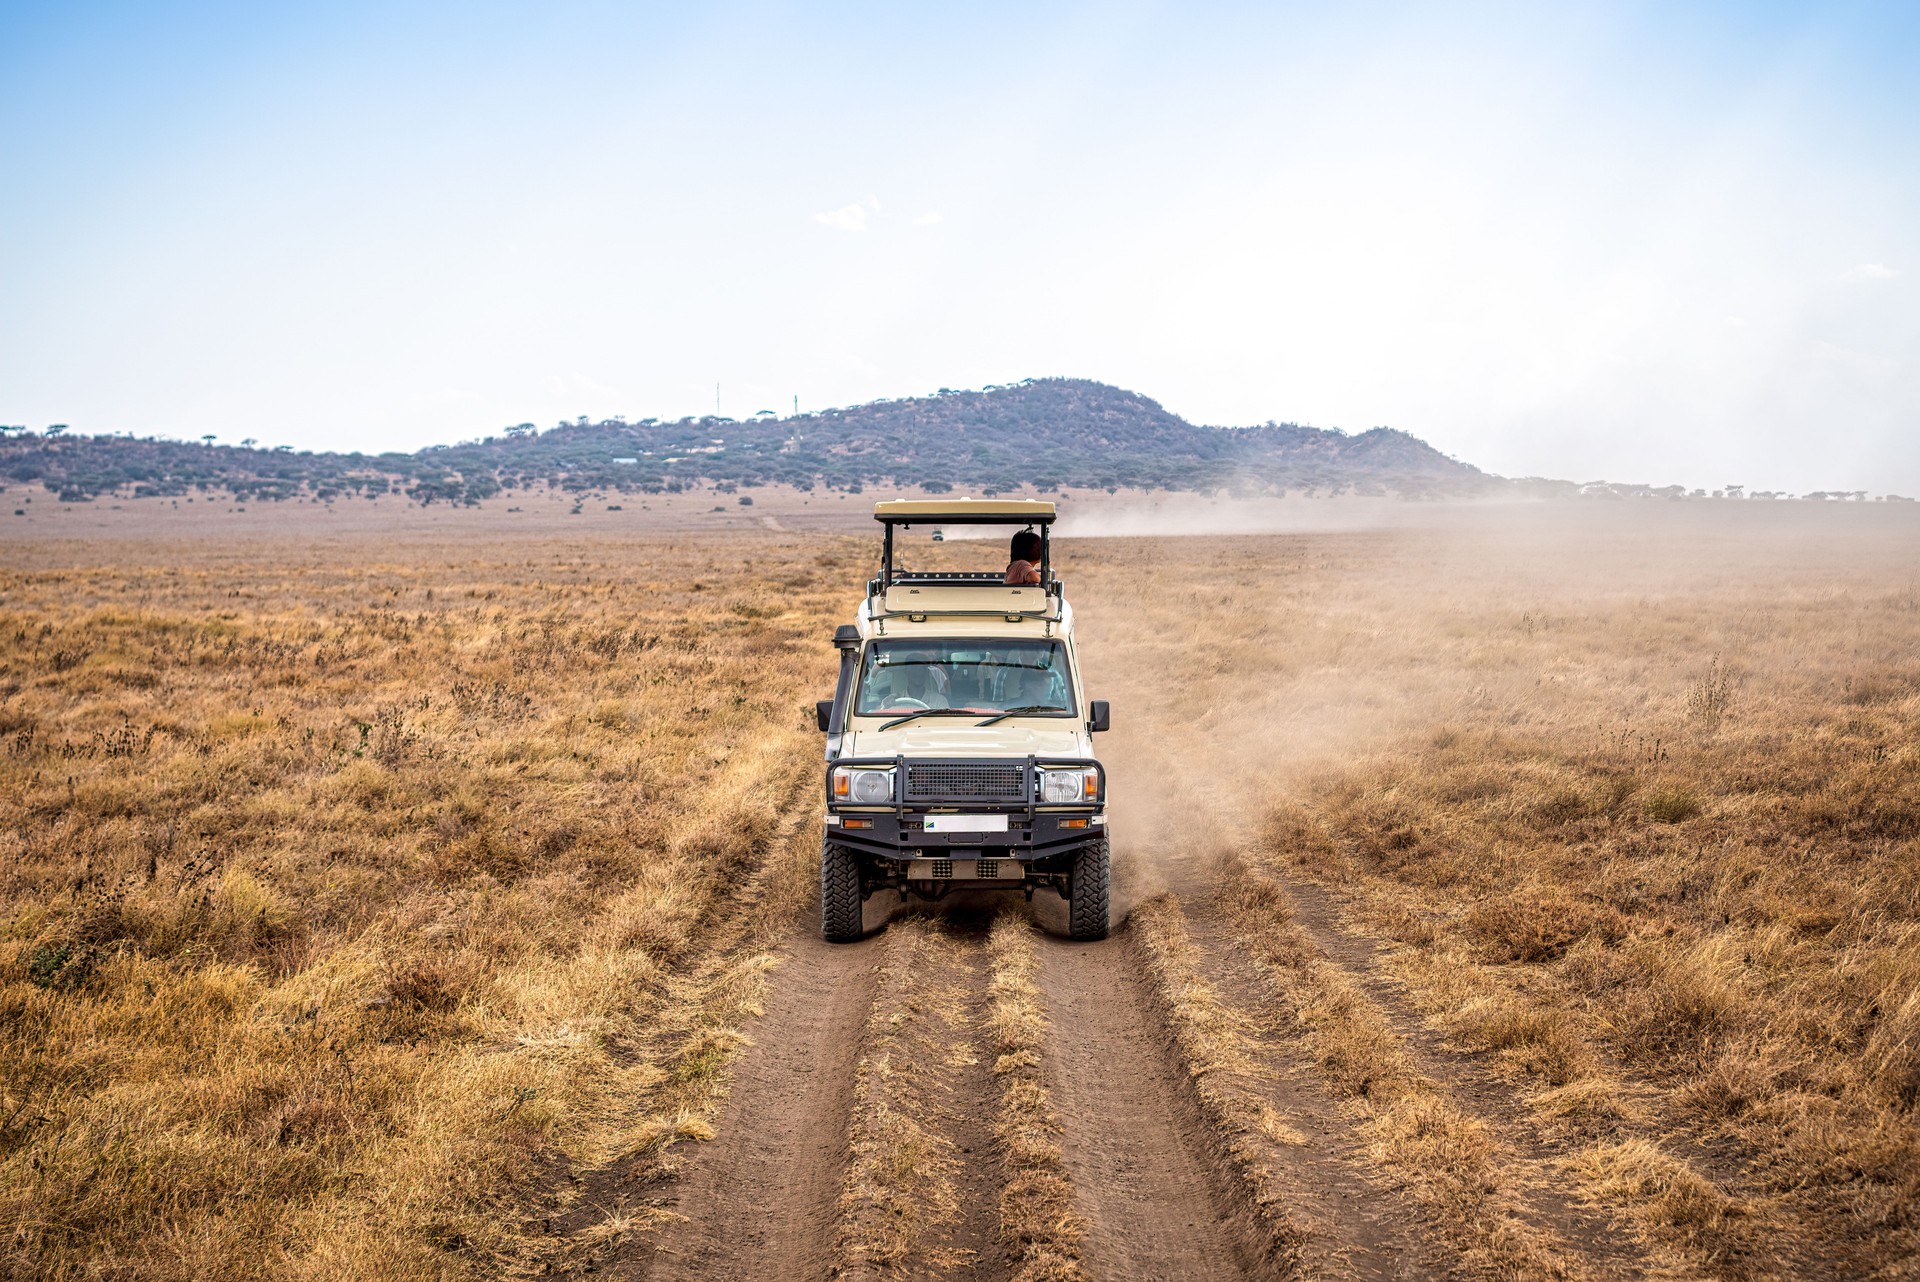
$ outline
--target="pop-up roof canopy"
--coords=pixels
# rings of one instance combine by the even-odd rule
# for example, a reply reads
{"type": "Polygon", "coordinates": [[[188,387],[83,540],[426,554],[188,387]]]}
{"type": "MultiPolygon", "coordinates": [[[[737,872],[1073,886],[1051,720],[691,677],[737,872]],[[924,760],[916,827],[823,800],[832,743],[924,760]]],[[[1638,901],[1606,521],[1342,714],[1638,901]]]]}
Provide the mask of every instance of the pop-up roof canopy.
{"type": "MultiPolygon", "coordinates": [[[[1047,501],[961,498],[945,500],[895,500],[876,503],[875,516],[885,529],[879,577],[870,583],[870,594],[885,594],[898,583],[929,587],[993,588],[1010,592],[1002,571],[908,571],[895,564],[895,530],[914,525],[989,525],[1038,527],[1041,613],[1049,609],[1045,599],[1058,596],[1061,587],[1051,571],[1050,528],[1056,517],[1055,504],[1047,501]]],[[[1029,613],[1020,605],[1011,610],[996,604],[987,614],[1029,613]]],[[[978,613],[973,610],[945,610],[941,613],[978,613]]]]}
{"type": "Polygon", "coordinates": [[[897,500],[878,502],[875,507],[875,519],[888,525],[951,524],[1046,525],[1055,521],[1055,505],[1048,501],[1025,500],[975,499],[963,497],[949,500],[897,500]]]}

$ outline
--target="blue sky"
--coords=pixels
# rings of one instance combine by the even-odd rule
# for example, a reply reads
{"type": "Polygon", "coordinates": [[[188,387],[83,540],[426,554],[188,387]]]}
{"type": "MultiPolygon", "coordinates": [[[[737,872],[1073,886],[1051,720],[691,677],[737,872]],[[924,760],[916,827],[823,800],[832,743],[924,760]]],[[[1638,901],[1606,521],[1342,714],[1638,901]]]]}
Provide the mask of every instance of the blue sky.
{"type": "Polygon", "coordinates": [[[1398,426],[1499,473],[1761,487],[1920,489],[1920,6],[1910,4],[1300,5],[40,5],[0,3],[0,422],[365,449],[414,447],[578,415],[675,416],[721,409],[736,416],[1061,373],[1141,390],[1196,422],[1398,426]]]}

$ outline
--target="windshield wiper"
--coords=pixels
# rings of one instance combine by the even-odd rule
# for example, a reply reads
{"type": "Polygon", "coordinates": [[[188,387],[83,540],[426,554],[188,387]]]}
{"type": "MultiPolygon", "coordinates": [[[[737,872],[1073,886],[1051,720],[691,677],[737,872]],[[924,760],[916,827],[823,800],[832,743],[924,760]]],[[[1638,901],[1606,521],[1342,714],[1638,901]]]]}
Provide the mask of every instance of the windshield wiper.
{"type": "Polygon", "coordinates": [[[1028,705],[1004,710],[976,724],[976,728],[983,727],[1012,716],[1044,712],[1063,712],[1067,710],[1056,705],[1028,705]]]}
{"type": "Polygon", "coordinates": [[[947,709],[921,709],[892,719],[881,724],[877,729],[883,731],[917,718],[932,715],[960,715],[959,710],[947,709]]]}

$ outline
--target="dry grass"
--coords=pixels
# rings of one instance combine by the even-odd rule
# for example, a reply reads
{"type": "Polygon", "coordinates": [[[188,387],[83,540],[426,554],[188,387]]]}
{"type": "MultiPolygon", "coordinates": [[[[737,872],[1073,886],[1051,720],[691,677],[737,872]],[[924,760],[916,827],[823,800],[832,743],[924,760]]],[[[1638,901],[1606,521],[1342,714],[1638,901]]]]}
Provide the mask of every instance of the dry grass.
{"type": "Polygon", "coordinates": [[[1000,1231],[1016,1252],[1015,1282],[1078,1282],[1086,1276],[1078,1261],[1086,1228],[1076,1210],[1059,1143],[1059,1120],[1042,1073],[1042,1057],[1048,1026],[1035,980],[1038,964],[1031,925],[1014,914],[1002,914],[993,924],[989,940],[991,962],[989,1027],[996,1056],[993,1071],[1000,1084],[1000,1113],[996,1126],[1007,1177],[1000,1199],[1000,1231]]]}
{"type": "Polygon", "coordinates": [[[1176,897],[1166,893],[1138,907],[1132,915],[1130,938],[1137,942],[1155,993],[1164,1009],[1181,1064],[1191,1079],[1203,1114],[1221,1136],[1227,1158],[1259,1215],[1268,1250],[1286,1273],[1298,1272],[1309,1231],[1293,1214],[1285,1189],[1274,1175],[1289,1164],[1275,1152],[1300,1142],[1303,1137],[1274,1112],[1258,1085],[1269,1074],[1262,1060],[1259,1035],[1249,1016],[1226,1003],[1206,978],[1176,897]]]}
{"type": "Polygon", "coordinates": [[[980,1062],[969,1001],[975,951],[941,924],[921,919],[896,923],[889,932],[874,1005],[867,1021],[856,1079],[849,1162],[841,1199],[835,1277],[930,1277],[974,1264],[978,1250],[955,1241],[963,1217],[965,1158],[954,1136],[957,1102],[953,1095],[952,1070],[980,1062]]]}
{"type": "Polygon", "coordinates": [[[1745,1215],[1636,1214],[1649,1234],[1692,1265],[1738,1274],[1817,1258],[1851,1273],[1910,1266],[1920,1245],[1920,1124],[1913,994],[1920,986],[1920,628],[1908,539],[1729,550],[1710,577],[1691,564],[1634,594],[1619,592],[1621,567],[1599,556],[1562,584],[1542,583],[1536,566],[1493,558],[1393,608],[1404,629],[1391,645],[1372,642],[1367,680],[1448,666],[1471,696],[1417,690],[1411,706],[1426,713],[1292,778],[1258,830],[1270,867],[1321,879],[1350,896],[1355,924],[1401,946],[1390,965],[1456,1043],[1492,1056],[1531,1089],[1542,1121],[1568,1123],[1601,1144],[1575,1165],[1594,1196],[1623,1205],[1663,1205],[1703,1175],[1646,1176],[1649,1133],[1726,1155],[1711,1206],[1740,1205],[1745,1215]],[[1532,626],[1513,625],[1516,602],[1527,602],[1532,626]]]}
{"type": "Polygon", "coordinates": [[[1586,1146],[1656,1136],[1749,1213],[1723,1221],[1724,1242],[1648,1226],[1673,1268],[1904,1270],[1920,1255],[1920,1147],[1916,1146],[1920,960],[1920,527],[1908,514],[1670,510],[1487,513],[1484,522],[1289,538],[1194,540],[1074,564],[1087,614],[1095,686],[1116,690],[1116,853],[1133,896],[1203,876],[1179,850],[1196,813],[1246,820],[1240,842],[1289,876],[1319,878],[1351,899],[1354,924],[1397,947],[1386,962],[1443,1032],[1512,1077],[1545,1131],[1586,1146]]]}
{"type": "MultiPolygon", "coordinates": [[[[1541,736],[1464,735],[1445,751],[1415,751],[1370,763],[1327,792],[1275,815],[1269,835],[1276,847],[1378,902],[1417,900],[1428,912],[1431,936],[1404,964],[1469,1045],[1520,1055],[1519,1065],[1547,1086],[1626,1073],[1651,1091],[1668,1126],[1736,1138],[1755,1155],[1755,1196],[1779,1202],[1754,1228],[1789,1237],[1812,1226],[1821,1248],[1864,1266],[1914,1246],[1920,1182],[1920,1124],[1916,1124],[1913,994],[1920,989],[1920,888],[1906,814],[1916,803],[1912,729],[1920,706],[1882,706],[1885,751],[1860,751],[1810,692],[1770,710],[1756,697],[1709,741],[1679,745],[1650,770],[1670,780],[1643,809],[1615,801],[1619,761],[1541,736]],[[1493,770],[1515,781],[1496,798],[1447,800],[1458,775],[1493,770]],[[1533,798],[1570,792],[1591,797],[1590,808],[1572,823],[1543,822],[1533,798]],[[1480,990],[1482,1020],[1457,999],[1468,986],[1480,990]],[[1665,801],[1673,796],[1706,798],[1683,809],[1665,801]],[[1526,1031],[1523,1048],[1496,1026],[1526,1031]]],[[[1608,1188],[1641,1186],[1609,1175],[1608,1188]]]]}
{"type": "Polygon", "coordinates": [[[1234,933],[1290,1015],[1294,1026],[1280,1031],[1301,1036],[1325,1078],[1361,1119],[1379,1167],[1411,1192],[1472,1274],[1488,1278],[1553,1279],[1580,1276],[1583,1270],[1560,1242],[1521,1221],[1524,1190],[1506,1174],[1518,1164],[1481,1120],[1465,1112],[1447,1089],[1422,1072],[1385,1016],[1344,974],[1325,962],[1292,919],[1282,891],[1235,860],[1229,864],[1222,898],[1233,904],[1234,933]]]}
{"type": "Polygon", "coordinates": [[[575,1246],[542,1241],[525,1216],[566,1203],[549,1172],[581,1173],[701,1133],[724,1079],[734,1022],[755,1004],[764,957],[712,957],[736,879],[759,872],[774,909],[803,898],[808,866],[783,837],[811,810],[817,742],[802,704],[832,664],[824,639],[838,605],[807,550],[759,539],[687,579],[684,548],[521,545],[494,562],[453,547],[411,548],[410,559],[367,564],[337,551],[166,549],[149,568],[56,569],[6,572],[0,646],[0,840],[7,856],[0,880],[0,1249],[8,1274],[46,1278],[437,1277],[489,1270],[575,1246]]]}
{"type": "MultiPolygon", "coordinates": [[[[819,743],[807,703],[831,687],[830,635],[870,563],[866,542],[741,530],[682,545],[598,530],[592,541],[554,539],[559,516],[504,542],[449,541],[431,521],[393,541],[363,529],[229,546],[211,538],[10,544],[0,591],[0,1239],[5,1273],[48,1278],[458,1277],[582,1261],[647,1221],[644,1208],[572,1205],[595,1171],[670,1163],[673,1138],[704,1133],[765,976],[765,937],[806,894],[819,743]]],[[[1920,531],[1904,512],[1649,505],[1473,515],[1405,511],[1418,528],[1162,541],[1090,540],[1061,549],[1082,623],[1090,695],[1114,700],[1118,728],[1099,745],[1111,768],[1121,906],[1210,874],[1182,853],[1203,814],[1263,872],[1333,885],[1431,1024],[1508,1080],[1587,1194],[1632,1221],[1674,1272],[1910,1275],[1920,1245],[1920,769],[1920,531]]],[[[1497,1208],[1532,1191],[1445,1093],[1394,1058],[1364,997],[1310,957],[1273,903],[1259,934],[1332,1083],[1374,1129],[1380,1167],[1460,1211],[1460,1244],[1500,1261],[1497,1208]]],[[[1233,1084],[1235,1055],[1277,1030],[1245,1027],[1169,944],[1164,989],[1203,1080],[1233,1084]]],[[[1045,1175],[1044,1111],[1021,1093],[1022,1146],[1045,1175]]],[[[1215,1103],[1229,1136],[1259,1134],[1263,1118],[1215,1103]]],[[[1033,1036],[1015,983],[999,1038],[1033,1036]]],[[[1019,1058],[997,1080],[1003,1105],[1026,1080],[1019,1058]]]]}

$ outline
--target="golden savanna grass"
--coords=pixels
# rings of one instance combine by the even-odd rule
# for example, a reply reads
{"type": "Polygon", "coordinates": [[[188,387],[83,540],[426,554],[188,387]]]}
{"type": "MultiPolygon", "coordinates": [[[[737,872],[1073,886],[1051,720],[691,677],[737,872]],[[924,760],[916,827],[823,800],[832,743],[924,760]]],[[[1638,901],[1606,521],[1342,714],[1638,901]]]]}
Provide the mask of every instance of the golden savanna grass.
{"type": "Polygon", "coordinates": [[[1587,1138],[1571,1169],[1595,1199],[1617,1206],[1673,1259],[1733,1277],[1820,1262],[1848,1273],[1911,1270],[1920,1248],[1920,1129],[1915,1117],[1920,996],[1920,538],[1890,519],[1873,526],[1746,527],[1744,544],[1665,545],[1639,538],[1516,554],[1480,543],[1406,558],[1435,582],[1402,602],[1377,600],[1391,573],[1354,595],[1382,629],[1349,631],[1358,688],[1403,668],[1413,714],[1362,736],[1342,758],[1288,771],[1252,842],[1257,859],[1342,889],[1355,925],[1398,944],[1395,969],[1458,1045],[1495,1056],[1530,1094],[1541,1128],[1568,1127],[1587,1138]],[[1708,1181],[1679,1153],[1720,1153],[1708,1181]]]}
{"type": "Polygon", "coordinates": [[[1038,962],[1032,926],[1017,914],[1002,914],[993,923],[988,945],[991,960],[989,1029],[995,1054],[993,1072],[1000,1085],[1000,1105],[995,1127],[1007,1176],[999,1205],[1000,1230],[1016,1261],[1015,1282],[1082,1282],[1086,1275],[1078,1260],[1086,1229],[1076,1209],[1059,1142],[1059,1121],[1045,1077],[1043,1057],[1049,1027],[1037,981],[1038,962]]]}
{"type": "Polygon", "coordinates": [[[311,552],[287,542],[228,552],[198,545],[116,549],[135,565],[6,571],[0,639],[0,843],[0,1080],[0,1256],[13,1276],[418,1278],[495,1271],[547,1251],[525,1216],[565,1202],[542,1191],[557,1162],[576,1173],[701,1129],[731,1043],[700,1009],[751,1009],[758,963],[698,965],[741,874],[776,846],[813,837],[818,739],[798,698],[832,670],[826,635],[844,599],[839,552],[767,539],[698,546],[521,544],[492,561],[454,545],[311,552]]]}
{"type": "MultiPolygon", "coordinates": [[[[648,1212],[577,1205],[595,1170],[657,1162],[674,1137],[705,1134],[771,960],[761,950],[806,901],[821,750],[808,703],[832,689],[831,635],[870,567],[868,544],[825,533],[555,537],[547,527],[477,542],[419,530],[224,544],[185,537],[7,544],[0,605],[0,1255],[15,1277],[233,1278],[482,1276],[580,1262],[648,1212]]],[[[1121,907],[1174,883],[1212,887],[1210,864],[1181,852],[1224,843],[1259,891],[1227,905],[1234,938],[1271,944],[1263,971],[1301,1014],[1299,1025],[1234,1031],[1234,1038],[1309,1037],[1334,1087],[1371,1037],[1394,1089],[1358,1103],[1388,1180],[1468,1198],[1488,1169],[1505,1182],[1455,1240],[1501,1259],[1500,1207],[1526,1202],[1534,1168],[1501,1170],[1489,1139],[1412,1063],[1288,917],[1285,885],[1304,877],[1328,885],[1426,1020],[1509,1079],[1533,1126],[1567,1155],[1560,1179],[1641,1235],[1651,1262],[1678,1274],[1902,1274],[1916,1257],[1920,1093],[1920,526],[1901,511],[1644,504],[1467,513],[1406,507],[1388,528],[1248,537],[1066,542],[1060,553],[1080,615],[1090,695],[1115,701],[1116,730],[1099,744],[1111,771],[1121,907]]],[[[1038,1026],[1019,925],[1000,923],[984,1026],[962,1030],[995,1063],[1001,1146],[1049,1212],[1007,1228],[1070,1272],[1076,1227],[1059,1209],[1038,1042],[1073,1030],[1038,1026]]],[[[887,946],[905,983],[943,973],[956,940],[915,922],[887,946]]],[[[1178,980],[1186,953],[1172,900],[1143,917],[1178,980]]],[[[1186,981],[1196,1036],[1242,1017],[1186,981]]],[[[1534,1242],[1517,1253],[1551,1273],[1555,1250],[1534,1242]]]]}
{"type": "MultiPolygon", "coordinates": [[[[1915,1068],[1920,990],[1920,522],[1904,509],[1843,511],[1650,505],[1408,518],[1408,530],[1162,542],[1141,553],[1074,563],[1083,598],[1102,602],[1085,629],[1094,682],[1122,692],[1112,744],[1121,875],[1133,897],[1194,877],[1205,861],[1182,856],[1195,825],[1227,828],[1199,844],[1237,849],[1248,864],[1320,880],[1342,894],[1351,927],[1391,945],[1385,963],[1455,1045],[1490,1058],[1527,1097],[1537,1132],[1569,1147],[1566,1177],[1640,1233],[1656,1261],[1731,1277],[1822,1268],[1906,1275],[1920,1254],[1915,1068]]],[[[1329,969],[1302,994],[1341,1018],[1338,975],[1329,969]]],[[[1287,936],[1286,903],[1276,899],[1259,924],[1287,936]]],[[[1448,1179],[1467,1170],[1440,1154],[1431,1174],[1448,1179]]]]}
{"type": "Polygon", "coordinates": [[[1463,1110],[1449,1092],[1418,1069],[1380,1013],[1349,978],[1322,962],[1289,919],[1283,892],[1231,864],[1222,894],[1235,903],[1241,943],[1283,1001],[1292,1026],[1278,1030],[1301,1039],[1336,1092],[1363,1121],[1373,1160],[1384,1175],[1409,1189],[1472,1276],[1548,1280],[1581,1274],[1557,1242],[1523,1224],[1516,1210],[1520,1192],[1509,1174],[1515,1163],[1482,1121],[1463,1110]]]}
{"type": "Polygon", "coordinates": [[[978,1105],[955,1096],[954,1070],[978,1064],[985,1054],[971,1001],[977,970],[974,947],[940,923],[913,918],[894,925],[879,972],[877,999],[868,1019],[854,1087],[855,1103],[849,1138],[850,1157],[842,1190],[835,1277],[936,1277],[950,1271],[972,1271],[980,1248],[958,1242],[966,1198],[962,1184],[968,1165],[955,1138],[957,1109],[978,1105]]]}

